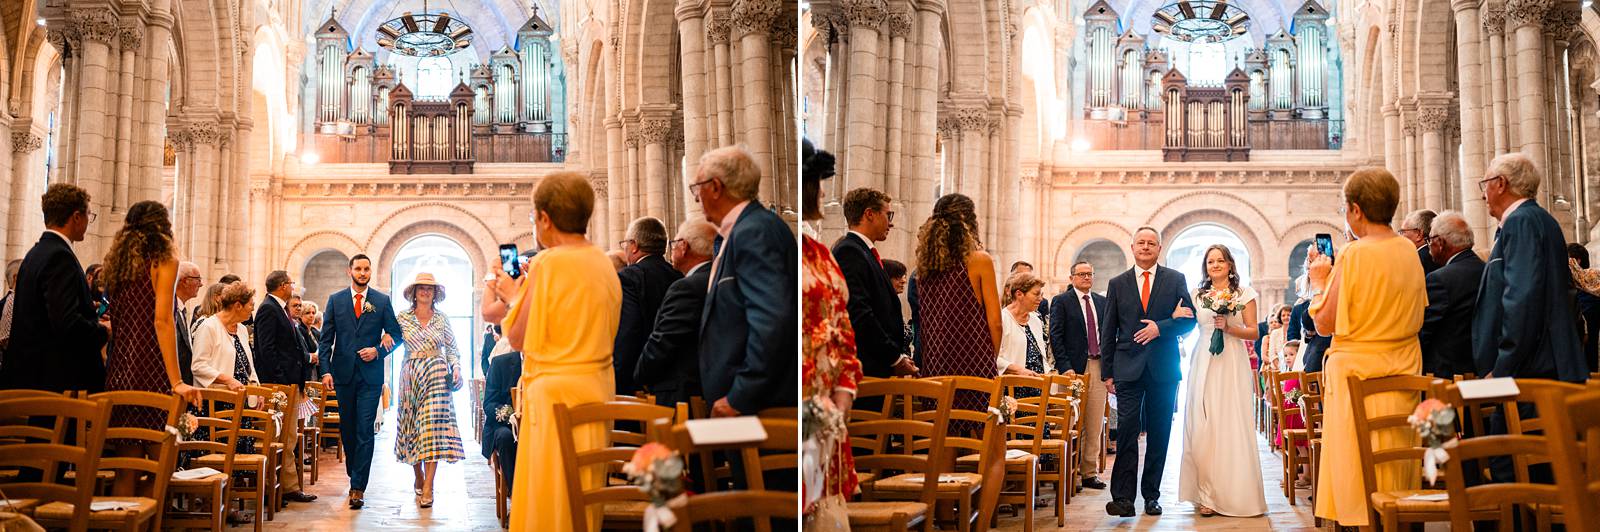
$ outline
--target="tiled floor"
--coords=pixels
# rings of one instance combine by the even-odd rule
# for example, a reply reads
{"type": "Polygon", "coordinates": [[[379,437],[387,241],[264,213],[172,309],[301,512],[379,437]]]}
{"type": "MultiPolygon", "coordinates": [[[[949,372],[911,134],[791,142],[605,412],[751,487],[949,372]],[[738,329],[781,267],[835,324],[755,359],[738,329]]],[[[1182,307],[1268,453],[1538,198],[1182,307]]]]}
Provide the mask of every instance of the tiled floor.
{"type": "MultiPolygon", "coordinates": [[[[481,455],[479,442],[474,439],[467,392],[457,393],[457,415],[467,459],[454,464],[439,464],[435,483],[435,499],[433,508],[421,509],[416,506],[412,489],[413,475],[410,466],[396,461],[394,451],[394,410],[387,411],[383,427],[376,439],[372,470],[365,496],[365,508],[358,511],[349,509],[344,501],[349,487],[344,465],[331,452],[322,455],[317,485],[307,487],[308,492],[320,497],[312,503],[292,503],[263,526],[267,530],[288,530],[308,532],[374,530],[502,531],[496,518],[493,496],[494,482],[486,460],[481,455]]],[[[252,524],[239,527],[229,527],[230,531],[253,530],[252,524]]]]}

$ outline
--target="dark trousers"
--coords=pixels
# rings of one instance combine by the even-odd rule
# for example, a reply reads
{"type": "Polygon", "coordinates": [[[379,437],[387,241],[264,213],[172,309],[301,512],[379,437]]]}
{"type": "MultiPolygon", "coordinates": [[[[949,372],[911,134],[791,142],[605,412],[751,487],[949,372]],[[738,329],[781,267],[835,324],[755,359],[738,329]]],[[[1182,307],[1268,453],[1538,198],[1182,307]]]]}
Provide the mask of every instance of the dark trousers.
{"type": "Polygon", "coordinates": [[[335,385],[340,404],[341,420],[341,442],[347,455],[345,465],[350,481],[350,489],[365,491],[368,483],[374,449],[375,423],[382,390],[381,383],[367,383],[358,381],[335,385]]]}
{"type": "MultiPolygon", "coordinates": [[[[1509,456],[1489,456],[1488,461],[1490,473],[1492,477],[1491,483],[1516,482],[1514,461],[1509,456]]],[[[1553,471],[1548,464],[1535,464],[1528,467],[1528,481],[1535,483],[1554,484],[1553,471]]],[[[1506,417],[1502,411],[1497,409],[1494,413],[1489,416],[1489,425],[1487,430],[1490,435],[1503,435],[1508,434],[1509,429],[1506,417]]],[[[1517,404],[1520,418],[1525,421],[1537,418],[1536,408],[1533,403],[1522,402],[1517,404]]],[[[1530,431],[1529,434],[1539,434],[1539,431],[1530,431]]]]}
{"type": "Polygon", "coordinates": [[[1147,377],[1139,380],[1126,382],[1114,381],[1118,407],[1118,433],[1117,440],[1118,458],[1114,461],[1111,492],[1114,499],[1134,500],[1136,484],[1145,501],[1157,501],[1160,497],[1160,487],[1170,436],[1177,392],[1177,382],[1153,382],[1147,377]],[[1139,438],[1141,431],[1147,432],[1142,484],[1138,477],[1139,438]]]}
{"type": "Polygon", "coordinates": [[[493,451],[498,458],[501,474],[507,486],[512,486],[516,461],[517,443],[511,428],[504,426],[498,426],[492,428],[490,433],[483,435],[491,441],[493,451]]]}

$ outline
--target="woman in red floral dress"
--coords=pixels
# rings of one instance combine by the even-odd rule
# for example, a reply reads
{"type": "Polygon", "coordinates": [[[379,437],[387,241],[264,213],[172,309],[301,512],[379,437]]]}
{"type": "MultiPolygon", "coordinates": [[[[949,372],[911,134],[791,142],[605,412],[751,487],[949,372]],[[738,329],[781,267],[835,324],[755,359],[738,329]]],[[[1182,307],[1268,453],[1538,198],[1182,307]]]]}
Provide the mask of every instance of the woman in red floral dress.
{"type": "MultiPolygon", "coordinates": [[[[856,488],[856,478],[845,426],[858,381],[863,377],[847,309],[848,296],[846,282],[828,247],[815,238],[810,225],[805,223],[802,241],[802,284],[804,307],[802,328],[803,390],[806,447],[807,461],[818,465],[821,474],[802,475],[806,483],[804,512],[807,516],[806,531],[848,530],[848,520],[844,512],[844,500],[853,495],[856,488]]],[[[808,140],[803,145],[804,174],[803,179],[804,218],[807,222],[820,220],[820,180],[833,176],[833,155],[815,151],[808,140]]]]}

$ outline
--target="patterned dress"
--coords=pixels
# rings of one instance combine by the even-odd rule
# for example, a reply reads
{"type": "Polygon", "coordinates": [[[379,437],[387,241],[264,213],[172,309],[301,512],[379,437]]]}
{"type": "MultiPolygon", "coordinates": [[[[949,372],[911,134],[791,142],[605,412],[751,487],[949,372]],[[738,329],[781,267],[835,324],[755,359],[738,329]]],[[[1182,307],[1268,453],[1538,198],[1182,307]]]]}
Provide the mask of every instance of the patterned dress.
{"type": "MultiPolygon", "coordinates": [[[[807,234],[803,239],[803,266],[802,276],[804,301],[803,328],[803,370],[804,398],[826,408],[832,409],[832,393],[836,390],[855,390],[863,374],[856,353],[855,339],[847,308],[848,295],[846,282],[828,247],[807,234]]],[[[818,461],[824,464],[825,497],[848,497],[854,494],[857,482],[849,442],[840,426],[836,434],[837,440],[827,445],[828,459],[818,461]]],[[[848,413],[840,413],[840,423],[848,413]]],[[[807,477],[806,482],[815,482],[813,478],[807,477]]]]}
{"type": "Polygon", "coordinates": [[[447,318],[436,313],[425,326],[410,309],[398,315],[407,353],[400,380],[400,399],[395,450],[398,461],[409,464],[440,461],[457,462],[465,457],[453,408],[448,375],[451,367],[458,367],[459,354],[447,318]]]}
{"type": "MultiPolygon", "coordinates": [[[[921,377],[966,375],[993,379],[995,375],[996,351],[981,303],[972,289],[964,262],[959,262],[949,270],[920,277],[918,281],[920,324],[924,366],[921,377]]],[[[954,401],[954,408],[986,412],[990,400],[984,392],[958,391],[954,401]]],[[[982,429],[980,424],[968,421],[951,421],[950,428],[952,434],[974,433],[982,429]]]]}
{"type": "MultiPolygon", "coordinates": [[[[134,281],[121,288],[112,298],[109,311],[113,334],[108,350],[107,361],[106,391],[136,390],[167,394],[172,392],[163,357],[156,339],[154,324],[154,294],[151,282],[134,281]]],[[[115,427],[132,427],[160,430],[166,425],[167,412],[144,407],[128,407],[120,406],[113,409],[110,424],[115,427]]]]}

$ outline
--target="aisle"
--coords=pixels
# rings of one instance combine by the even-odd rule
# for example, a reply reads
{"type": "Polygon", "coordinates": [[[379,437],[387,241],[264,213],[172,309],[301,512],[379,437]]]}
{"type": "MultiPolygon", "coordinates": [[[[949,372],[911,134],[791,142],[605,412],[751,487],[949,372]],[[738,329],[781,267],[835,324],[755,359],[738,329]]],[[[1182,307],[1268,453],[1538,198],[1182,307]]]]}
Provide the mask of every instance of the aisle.
{"type": "MultiPolygon", "coordinates": [[[[1161,487],[1163,515],[1158,517],[1143,515],[1143,499],[1136,501],[1135,505],[1139,512],[1135,517],[1113,517],[1105,514],[1105,504],[1111,500],[1109,489],[1080,491],[1066,508],[1066,525],[1062,530],[1099,530],[1113,528],[1145,530],[1316,530],[1311,503],[1306,498],[1309,490],[1297,490],[1296,505],[1290,506],[1278,481],[1281,477],[1281,461],[1262,437],[1257,433],[1256,442],[1263,470],[1263,480],[1268,511],[1265,516],[1252,518],[1200,517],[1191,504],[1177,502],[1179,464],[1182,456],[1182,415],[1176,413],[1161,487]]],[[[1056,518],[1050,508],[1035,508],[1035,530],[1055,530],[1056,518]]],[[[1002,514],[1000,531],[1022,531],[1022,520],[1002,514]]],[[[1108,455],[1101,478],[1109,485],[1114,461],[1124,455],[1108,455]]],[[[1182,412],[1186,385],[1180,384],[1178,410],[1182,412]]],[[[1186,371],[1188,361],[1186,357],[1183,361],[1186,371]]]]}
{"type": "MultiPolygon", "coordinates": [[[[458,420],[467,459],[453,464],[440,464],[436,479],[434,507],[420,510],[415,504],[412,490],[413,474],[410,466],[396,461],[394,453],[395,417],[393,408],[387,412],[382,429],[376,437],[373,465],[363,510],[349,510],[345,502],[349,487],[344,466],[331,452],[321,454],[320,475],[316,485],[306,485],[306,491],[320,497],[312,503],[292,503],[264,525],[264,530],[330,531],[381,529],[394,530],[487,531],[503,530],[496,519],[493,497],[494,482],[486,460],[480,454],[480,444],[473,438],[469,392],[465,388],[455,394],[458,420]]],[[[231,531],[253,531],[252,524],[227,528],[231,531]]]]}

